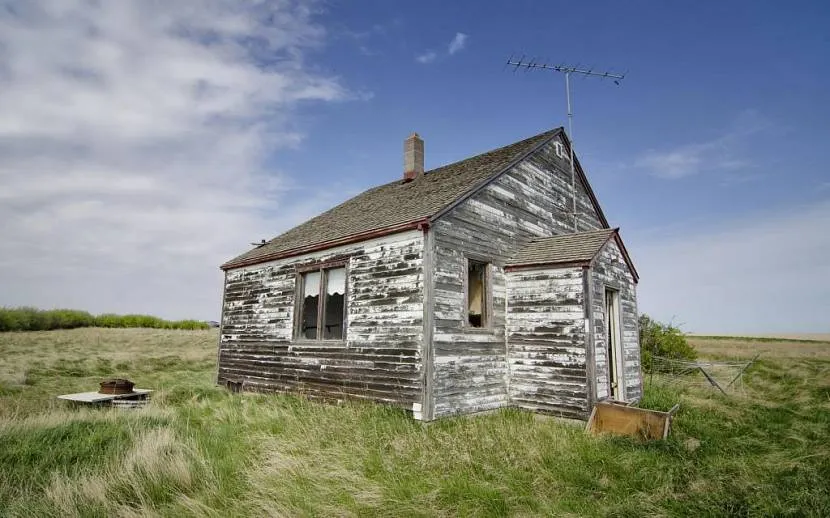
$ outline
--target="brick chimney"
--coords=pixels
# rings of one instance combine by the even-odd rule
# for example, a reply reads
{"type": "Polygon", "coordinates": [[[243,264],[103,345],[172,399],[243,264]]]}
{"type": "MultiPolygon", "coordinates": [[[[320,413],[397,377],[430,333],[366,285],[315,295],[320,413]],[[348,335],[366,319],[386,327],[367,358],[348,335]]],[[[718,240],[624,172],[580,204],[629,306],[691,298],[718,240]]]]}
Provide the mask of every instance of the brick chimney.
{"type": "Polygon", "coordinates": [[[404,142],[404,173],[403,177],[405,183],[413,180],[424,173],[424,142],[417,133],[412,133],[404,142]]]}

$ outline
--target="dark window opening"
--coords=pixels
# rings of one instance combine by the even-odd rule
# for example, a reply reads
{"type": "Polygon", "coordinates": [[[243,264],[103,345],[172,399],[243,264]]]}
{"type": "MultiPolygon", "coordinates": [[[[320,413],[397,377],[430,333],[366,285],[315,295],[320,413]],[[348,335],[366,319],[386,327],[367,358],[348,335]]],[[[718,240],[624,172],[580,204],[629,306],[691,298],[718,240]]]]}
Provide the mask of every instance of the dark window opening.
{"type": "Polygon", "coordinates": [[[324,339],[343,339],[343,332],[345,301],[345,268],[326,270],[326,291],[325,304],[324,339]]]}
{"type": "Polygon", "coordinates": [[[321,273],[320,271],[305,273],[303,279],[304,295],[302,303],[302,310],[301,337],[309,339],[317,339],[319,306],[319,300],[321,273]]]}
{"type": "Polygon", "coordinates": [[[468,260],[467,283],[467,307],[468,323],[471,327],[475,327],[479,328],[487,326],[487,264],[480,262],[468,260]]]}
{"type": "Polygon", "coordinates": [[[324,269],[307,272],[302,275],[302,298],[298,310],[300,315],[298,337],[308,339],[340,340],[344,339],[345,318],[345,303],[346,271],[344,267],[324,269]]]}

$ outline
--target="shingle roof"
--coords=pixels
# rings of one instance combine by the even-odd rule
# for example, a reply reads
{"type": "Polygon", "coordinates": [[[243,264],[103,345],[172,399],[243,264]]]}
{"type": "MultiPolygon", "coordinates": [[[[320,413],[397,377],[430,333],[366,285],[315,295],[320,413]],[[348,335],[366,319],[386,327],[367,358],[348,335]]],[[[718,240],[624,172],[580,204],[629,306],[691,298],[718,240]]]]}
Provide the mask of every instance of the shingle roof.
{"type": "Polygon", "coordinates": [[[496,176],[561,132],[563,128],[557,128],[509,145],[429,171],[410,182],[404,183],[401,179],[366,191],[282,234],[263,245],[253,249],[225,263],[223,269],[261,262],[319,245],[338,241],[352,236],[423,220],[435,215],[483,183],[496,176]]]}
{"type": "Polygon", "coordinates": [[[551,264],[590,262],[612,235],[616,233],[618,229],[601,229],[599,230],[534,239],[516,253],[509,263],[511,265],[551,264]]]}
{"type": "Polygon", "coordinates": [[[541,265],[588,265],[597,255],[610,239],[615,238],[621,253],[636,283],[639,279],[638,274],[619,235],[619,228],[607,228],[591,231],[561,235],[544,238],[535,238],[529,241],[525,246],[518,250],[506,265],[510,267],[541,265]]]}

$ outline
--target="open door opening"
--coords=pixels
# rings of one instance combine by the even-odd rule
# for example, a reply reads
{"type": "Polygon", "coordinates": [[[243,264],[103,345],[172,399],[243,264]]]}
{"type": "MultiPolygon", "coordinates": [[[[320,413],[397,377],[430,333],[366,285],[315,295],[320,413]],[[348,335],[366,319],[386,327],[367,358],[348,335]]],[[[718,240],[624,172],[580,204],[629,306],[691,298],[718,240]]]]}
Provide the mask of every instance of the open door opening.
{"type": "Polygon", "coordinates": [[[608,375],[609,391],[612,399],[621,401],[624,399],[621,381],[621,361],[622,357],[619,309],[619,292],[609,288],[605,288],[605,297],[606,333],[607,355],[608,375]]]}

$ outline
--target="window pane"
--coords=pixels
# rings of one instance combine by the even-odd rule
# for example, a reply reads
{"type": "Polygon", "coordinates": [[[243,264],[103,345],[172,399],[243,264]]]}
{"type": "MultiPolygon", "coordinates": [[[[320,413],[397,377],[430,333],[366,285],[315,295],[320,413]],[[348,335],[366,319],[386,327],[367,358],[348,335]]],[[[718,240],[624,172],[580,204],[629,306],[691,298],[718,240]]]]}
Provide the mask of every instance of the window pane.
{"type": "Polygon", "coordinates": [[[310,272],[303,275],[304,298],[303,298],[300,336],[305,338],[312,339],[318,338],[317,331],[320,285],[321,274],[318,270],[317,272],[310,272]]]}
{"type": "Polygon", "coordinates": [[[324,336],[325,339],[343,339],[344,315],[345,293],[345,268],[326,270],[326,292],[324,336]]]}
{"type": "Polygon", "coordinates": [[[467,296],[468,306],[467,310],[468,314],[468,322],[473,327],[483,327],[485,324],[484,320],[485,308],[485,274],[486,264],[470,261],[468,263],[468,291],[467,296]]]}

